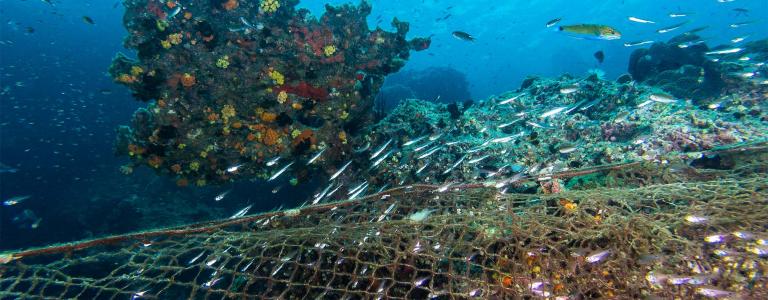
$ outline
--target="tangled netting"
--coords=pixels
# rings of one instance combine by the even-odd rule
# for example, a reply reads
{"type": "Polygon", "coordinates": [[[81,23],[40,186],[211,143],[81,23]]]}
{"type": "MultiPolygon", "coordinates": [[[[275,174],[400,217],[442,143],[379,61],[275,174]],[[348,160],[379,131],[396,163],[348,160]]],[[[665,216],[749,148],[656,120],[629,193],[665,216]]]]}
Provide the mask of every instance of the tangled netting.
{"type": "Polygon", "coordinates": [[[768,236],[768,151],[764,144],[710,153],[706,160],[692,163],[672,158],[666,162],[635,163],[553,175],[563,191],[549,194],[500,194],[496,189],[476,185],[458,186],[443,191],[433,186],[408,186],[354,200],[198,225],[69,244],[4,255],[5,264],[0,265],[0,297],[122,299],[133,298],[170,299],[272,298],[289,299],[437,298],[442,299],[489,298],[556,298],[561,299],[675,297],[684,298],[731,297],[768,299],[766,243],[768,236]]]}

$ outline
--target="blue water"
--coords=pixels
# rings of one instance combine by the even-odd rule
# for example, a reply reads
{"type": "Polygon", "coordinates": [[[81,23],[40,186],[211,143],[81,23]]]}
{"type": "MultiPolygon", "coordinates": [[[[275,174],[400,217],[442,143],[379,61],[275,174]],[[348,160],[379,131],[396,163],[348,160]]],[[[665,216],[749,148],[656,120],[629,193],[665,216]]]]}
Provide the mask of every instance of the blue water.
{"type": "MultiPolygon", "coordinates": [[[[172,212],[174,205],[183,205],[184,201],[210,201],[221,189],[178,189],[168,179],[158,178],[144,168],[127,177],[119,173],[119,166],[127,162],[127,158],[113,155],[114,129],[121,124],[126,124],[140,103],[133,100],[127,89],[114,83],[105,73],[114,55],[123,50],[122,40],[126,33],[122,23],[123,8],[118,1],[54,1],[55,7],[38,0],[0,2],[0,156],[0,162],[19,171],[0,174],[0,197],[4,199],[19,195],[32,195],[30,199],[13,206],[0,206],[0,249],[17,248],[140,229],[150,225],[140,218],[142,212],[124,208],[119,204],[130,198],[157,199],[157,207],[172,212]],[[85,24],[83,16],[90,16],[96,24],[85,24]],[[30,225],[41,218],[37,229],[30,225]]],[[[482,99],[501,92],[515,89],[527,75],[558,76],[564,73],[579,75],[596,68],[603,69],[609,79],[625,73],[628,57],[634,49],[622,43],[640,40],[665,41],[681,31],[709,25],[701,34],[710,46],[725,43],[734,37],[748,35],[754,40],[768,37],[768,0],[740,0],[724,4],[714,0],[656,1],[446,1],[372,1],[374,9],[368,23],[391,31],[390,21],[394,16],[411,23],[410,37],[432,35],[432,47],[427,51],[413,53],[405,70],[418,70],[437,66],[454,68],[466,75],[472,98],[482,99]],[[602,41],[573,39],[544,26],[548,20],[563,17],[561,24],[593,23],[611,25],[623,33],[622,40],[602,41]],[[676,33],[658,34],[654,30],[683,21],[666,16],[671,12],[690,12],[690,22],[676,33]],[[478,39],[474,42],[459,41],[450,34],[457,29],[470,33],[478,39]],[[641,24],[627,21],[628,15],[650,20],[658,24],[641,24]],[[592,55],[601,49],[605,54],[605,61],[599,65],[592,55]],[[729,28],[729,23],[757,21],[738,29],[729,28]],[[748,14],[739,14],[734,8],[748,9],[748,14]]],[[[161,225],[198,221],[225,216],[249,203],[255,204],[254,210],[268,210],[284,203],[289,207],[307,196],[295,190],[284,189],[275,194],[270,192],[274,187],[251,183],[232,186],[231,200],[218,204],[218,208],[169,220],[156,220],[161,225]]],[[[303,4],[317,14],[322,12],[322,1],[303,4]]],[[[329,1],[334,5],[348,1],[329,1]]]]}

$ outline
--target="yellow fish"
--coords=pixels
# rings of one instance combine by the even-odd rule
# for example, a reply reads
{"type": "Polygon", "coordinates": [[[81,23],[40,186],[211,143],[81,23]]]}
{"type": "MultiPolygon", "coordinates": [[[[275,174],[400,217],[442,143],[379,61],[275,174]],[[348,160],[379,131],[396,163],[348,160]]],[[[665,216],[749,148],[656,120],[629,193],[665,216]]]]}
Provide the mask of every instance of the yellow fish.
{"type": "Polygon", "coordinates": [[[609,26],[604,25],[590,24],[579,24],[575,25],[570,25],[560,26],[559,31],[565,32],[578,35],[588,39],[613,40],[621,38],[621,33],[615,29],[609,26]]]}

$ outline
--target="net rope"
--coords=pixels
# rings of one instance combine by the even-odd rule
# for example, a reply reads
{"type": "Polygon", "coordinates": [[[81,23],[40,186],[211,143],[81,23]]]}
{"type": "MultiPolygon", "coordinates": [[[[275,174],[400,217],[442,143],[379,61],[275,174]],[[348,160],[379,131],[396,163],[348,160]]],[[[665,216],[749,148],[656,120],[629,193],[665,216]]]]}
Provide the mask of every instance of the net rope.
{"type": "Polygon", "coordinates": [[[545,194],[505,194],[481,184],[455,186],[442,193],[429,184],[401,187],[359,199],[188,226],[99,239],[5,254],[5,263],[0,265],[0,297],[5,298],[46,299],[220,299],[224,298],[309,299],[427,298],[444,299],[491,298],[556,298],[563,299],[669,297],[734,297],[768,299],[768,257],[765,253],[768,234],[768,152],[765,143],[713,152],[728,168],[694,168],[678,158],[663,162],[641,162],[554,174],[561,192],[545,194]]]}

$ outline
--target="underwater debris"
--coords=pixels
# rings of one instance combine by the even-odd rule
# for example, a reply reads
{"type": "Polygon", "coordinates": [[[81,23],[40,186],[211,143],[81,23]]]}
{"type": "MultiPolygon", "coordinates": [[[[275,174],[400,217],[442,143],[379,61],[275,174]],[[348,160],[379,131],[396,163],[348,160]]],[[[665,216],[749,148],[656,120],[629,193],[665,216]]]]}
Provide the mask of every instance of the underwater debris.
{"type": "Polygon", "coordinates": [[[298,0],[228,1],[187,1],[183,6],[173,1],[173,7],[146,0],[125,1],[125,25],[129,33],[125,46],[138,50],[138,61],[118,54],[109,70],[115,81],[130,88],[137,99],[149,102],[148,107],[135,114],[132,124],[120,133],[117,147],[131,146],[146,151],[140,154],[126,148],[118,149],[119,153],[136,153],[130,156],[135,165],[150,165],[159,173],[190,181],[205,180],[211,183],[220,183],[243,178],[271,179],[274,175],[265,165],[266,158],[279,156],[289,161],[310,161],[294,172],[324,172],[344,159],[335,154],[320,160],[309,156],[317,154],[321,145],[338,153],[348,152],[359,136],[353,129],[370,124],[374,98],[386,75],[403,68],[411,50],[425,50],[429,45],[429,39],[405,40],[409,25],[394,19],[393,24],[397,31],[369,30],[366,19],[372,8],[365,0],[359,5],[327,6],[325,15],[320,18],[311,17],[308,11],[295,8],[298,0]],[[196,163],[196,168],[179,168],[190,165],[191,160],[196,163]],[[345,133],[344,141],[336,138],[341,131],[345,133]],[[185,18],[172,18],[179,13],[185,18]]]}

